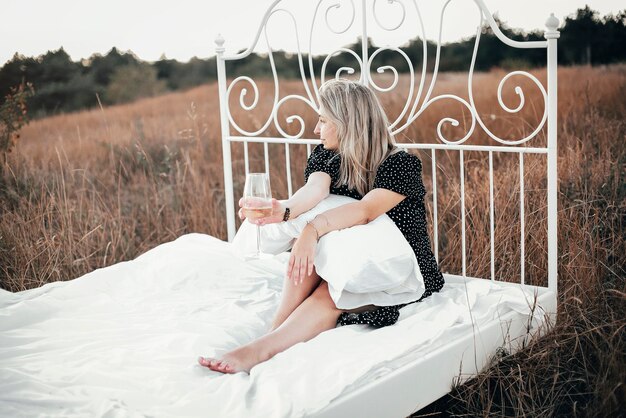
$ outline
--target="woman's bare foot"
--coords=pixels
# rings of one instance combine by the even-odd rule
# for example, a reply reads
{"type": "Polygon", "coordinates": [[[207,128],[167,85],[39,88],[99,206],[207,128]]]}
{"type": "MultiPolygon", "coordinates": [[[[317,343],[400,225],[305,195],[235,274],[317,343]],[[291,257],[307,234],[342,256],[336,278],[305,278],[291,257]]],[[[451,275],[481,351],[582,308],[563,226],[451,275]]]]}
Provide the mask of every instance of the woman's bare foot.
{"type": "Polygon", "coordinates": [[[237,373],[242,371],[249,374],[251,368],[265,360],[253,347],[243,346],[224,355],[219,359],[207,357],[199,357],[198,361],[200,365],[207,367],[214,371],[231,374],[237,373]]]}

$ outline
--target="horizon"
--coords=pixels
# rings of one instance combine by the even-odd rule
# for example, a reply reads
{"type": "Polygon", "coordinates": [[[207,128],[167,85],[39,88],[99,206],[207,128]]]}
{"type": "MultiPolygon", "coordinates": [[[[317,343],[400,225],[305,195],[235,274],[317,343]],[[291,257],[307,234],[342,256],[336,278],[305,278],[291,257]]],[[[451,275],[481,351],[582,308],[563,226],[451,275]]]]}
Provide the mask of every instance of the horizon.
{"type": "MultiPolygon", "coordinates": [[[[154,6],[148,11],[131,9],[144,6],[144,2],[136,2],[131,5],[124,4],[129,13],[115,14],[123,2],[115,0],[106,4],[111,5],[97,22],[91,22],[93,10],[79,7],[75,0],[61,0],[53,4],[44,3],[42,8],[53,7],[54,11],[35,15],[35,21],[45,15],[32,35],[17,37],[18,47],[0,44],[0,61],[3,66],[16,55],[35,58],[63,48],[73,62],[83,62],[96,55],[105,56],[115,47],[119,53],[131,53],[139,60],[150,63],[160,61],[162,57],[186,63],[195,58],[205,60],[215,56],[215,39],[220,33],[226,41],[224,45],[228,55],[247,49],[250,45],[270,1],[242,1],[192,6],[208,8],[209,15],[206,23],[197,27],[174,20],[170,30],[162,31],[176,16],[177,10],[159,13],[154,6]],[[74,14],[70,24],[58,26],[58,20],[49,18],[57,15],[63,4],[72,6],[74,14]],[[254,32],[236,31],[235,12],[243,3],[249,12],[239,17],[241,26],[254,28],[254,32]],[[117,23],[118,32],[100,31],[99,26],[117,23]],[[139,25],[135,19],[141,17],[147,19],[139,25]],[[81,28],[86,23],[95,23],[88,28],[81,28]],[[45,32],[45,36],[37,36],[39,32],[45,32]],[[49,24],[55,25],[49,33],[49,24]],[[146,45],[145,37],[151,38],[146,45]],[[199,43],[199,38],[206,39],[199,43]]],[[[616,0],[598,0],[593,2],[573,0],[555,0],[550,2],[531,0],[523,6],[498,0],[483,0],[487,6],[507,27],[527,33],[544,29],[543,25],[550,12],[542,10],[552,10],[562,25],[564,19],[587,5],[602,17],[622,11],[616,0]]],[[[475,34],[475,25],[466,17],[470,10],[475,11],[476,5],[469,0],[446,11],[446,16],[460,23],[452,26],[455,30],[442,33],[442,44],[459,42],[475,34]]],[[[297,53],[297,48],[285,33],[285,24],[277,30],[268,24],[268,37],[273,40],[278,39],[272,46],[273,52],[297,53]]],[[[354,43],[355,37],[330,36],[322,39],[324,46],[311,49],[311,53],[315,56],[330,54],[333,49],[354,43]]],[[[24,3],[40,3],[36,0],[9,0],[5,6],[6,15],[19,15],[18,11],[24,9],[24,3]]],[[[6,39],[16,38],[13,34],[20,31],[19,22],[10,21],[0,28],[0,36],[6,39]]],[[[420,36],[401,28],[392,36],[394,44],[402,44],[420,36]]],[[[419,6],[424,16],[438,15],[441,4],[428,3],[419,6]]],[[[391,35],[382,31],[371,30],[371,37],[373,45],[382,46],[385,42],[381,40],[391,35]]],[[[299,3],[296,9],[289,8],[295,13],[307,14],[306,6],[299,3]]],[[[436,38],[432,30],[425,35],[429,42],[436,38]]],[[[194,1],[181,0],[181,7],[194,1]]],[[[262,53],[257,45],[253,52],[262,53]]],[[[204,13],[195,13],[195,17],[204,13]]]]}

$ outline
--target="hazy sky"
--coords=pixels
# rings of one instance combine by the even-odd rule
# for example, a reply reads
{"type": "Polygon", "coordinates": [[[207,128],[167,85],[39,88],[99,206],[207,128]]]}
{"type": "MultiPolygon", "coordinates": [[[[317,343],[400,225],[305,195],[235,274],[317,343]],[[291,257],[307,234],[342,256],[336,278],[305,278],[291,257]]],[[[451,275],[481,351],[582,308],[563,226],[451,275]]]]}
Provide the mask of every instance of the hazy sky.
{"type": "MultiPolygon", "coordinates": [[[[114,45],[121,51],[132,50],[139,58],[149,61],[158,60],[161,54],[185,62],[194,56],[206,58],[215,54],[214,38],[220,32],[226,40],[227,55],[250,46],[265,11],[273,0],[185,0],[169,1],[116,0],[100,1],[78,0],[0,0],[0,12],[3,18],[0,27],[0,66],[17,52],[27,56],[36,56],[61,47],[76,61],[96,53],[106,54],[114,45]]],[[[587,4],[604,15],[626,9],[622,0],[483,0],[491,12],[496,14],[511,27],[529,30],[543,28],[546,19],[552,11],[560,20],[587,4]]],[[[477,7],[472,0],[453,0],[446,12],[443,41],[454,41],[474,33],[478,19],[477,7]]],[[[358,16],[347,36],[338,36],[327,30],[322,19],[318,20],[311,50],[314,54],[325,53],[355,40],[361,26],[358,16]]],[[[369,32],[377,46],[389,43],[398,45],[419,35],[413,8],[400,28],[392,34],[379,29],[373,20],[369,23],[369,32]]],[[[268,32],[273,49],[297,50],[293,25],[282,13],[272,16],[268,32]]],[[[436,38],[440,11],[445,0],[417,0],[430,39],[436,38]]],[[[389,5],[387,0],[378,0],[376,6],[382,23],[389,26],[398,22],[398,4],[389,5]]],[[[311,13],[317,2],[312,0],[285,0],[282,4],[296,15],[297,19],[311,13]]],[[[349,21],[350,0],[326,0],[321,4],[330,5],[338,2],[344,5],[330,16],[331,24],[344,25],[349,21]]],[[[309,28],[302,25],[298,27],[302,52],[308,51],[309,28]]],[[[354,0],[359,17],[361,0],[354,0]]],[[[409,10],[413,0],[402,0],[409,10]]],[[[263,45],[255,51],[264,52],[267,48],[263,45]]],[[[370,9],[373,0],[367,0],[370,9]]]]}

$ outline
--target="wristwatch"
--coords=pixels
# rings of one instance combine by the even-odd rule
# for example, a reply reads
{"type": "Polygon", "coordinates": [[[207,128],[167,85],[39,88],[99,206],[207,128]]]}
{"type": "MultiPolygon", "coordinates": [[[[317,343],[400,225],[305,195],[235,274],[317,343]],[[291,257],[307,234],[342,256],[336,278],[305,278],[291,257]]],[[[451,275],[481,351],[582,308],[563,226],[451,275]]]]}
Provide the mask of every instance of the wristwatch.
{"type": "Polygon", "coordinates": [[[289,219],[290,215],[290,209],[287,207],[286,206],[283,218],[283,221],[287,221],[289,219]]]}

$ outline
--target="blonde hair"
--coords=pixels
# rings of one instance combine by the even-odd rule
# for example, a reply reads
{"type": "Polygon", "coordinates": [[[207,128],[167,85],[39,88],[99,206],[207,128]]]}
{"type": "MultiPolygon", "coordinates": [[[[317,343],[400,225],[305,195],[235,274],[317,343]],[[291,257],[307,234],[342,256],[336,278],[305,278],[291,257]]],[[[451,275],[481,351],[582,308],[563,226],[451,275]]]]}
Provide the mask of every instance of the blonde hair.
{"type": "Polygon", "coordinates": [[[371,89],[361,83],[345,79],[333,79],[324,83],[320,88],[320,114],[335,124],[339,146],[338,150],[341,157],[341,164],[338,185],[345,184],[351,189],[355,189],[362,195],[373,189],[374,180],[379,166],[389,155],[398,151],[395,141],[388,129],[389,123],[386,115],[377,97],[371,89]]]}

